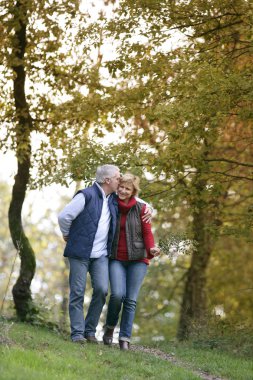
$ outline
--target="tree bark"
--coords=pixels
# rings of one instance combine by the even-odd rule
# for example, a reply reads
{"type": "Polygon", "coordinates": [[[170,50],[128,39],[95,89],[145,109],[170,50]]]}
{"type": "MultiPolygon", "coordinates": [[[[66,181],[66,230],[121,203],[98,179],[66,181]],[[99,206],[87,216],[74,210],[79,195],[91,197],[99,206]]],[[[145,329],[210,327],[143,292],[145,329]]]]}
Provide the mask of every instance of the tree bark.
{"type": "Polygon", "coordinates": [[[22,320],[29,320],[35,312],[35,308],[33,307],[30,287],[35,271],[36,265],[34,252],[24,232],[22,224],[22,208],[30,176],[31,158],[31,146],[30,137],[32,129],[32,123],[26,98],[25,91],[25,75],[24,57],[26,46],[26,31],[27,17],[26,2],[17,1],[13,13],[13,17],[15,32],[13,39],[13,62],[12,67],[15,73],[13,92],[14,96],[17,122],[16,129],[16,154],[18,167],[12,192],[12,197],[9,209],[9,226],[12,239],[14,246],[18,250],[21,261],[20,273],[16,283],[12,291],[16,310],[18,318],[22,320]]]}
{"type": "Polygon", "coordinates": [[[179,340],[184,340],[188,338],[194,323],[199,324],[204,320],[206,313],[206,273],[209,261],[212,251],[212,239],[209,231],[206,229],[207,221],[210,222],[210,215],[202,199],[201,194],[203,192],[206,185],[205,181],[200,180],[196,184],[196,188],[197,190],[194,205],[192,205],[194,209],[193,216],[193,238],[196,244],[196,249],[193,253],[191,263],[187,273],[183,296],[180,313],[179,325],[178,327],[177,336],[179,340]]]}
{"type": "Polygon", "coordinates": [[[59,322],[60,327],[62,331],[66,330],[67,325],[68,307],[69,296],[68,295],[69,291],[68,274],[69,269],[68,262],[65,258],[64,260],[64,266],[62,270],[62,276],[61,291],[62,295],[61,312],[59,322]]]}

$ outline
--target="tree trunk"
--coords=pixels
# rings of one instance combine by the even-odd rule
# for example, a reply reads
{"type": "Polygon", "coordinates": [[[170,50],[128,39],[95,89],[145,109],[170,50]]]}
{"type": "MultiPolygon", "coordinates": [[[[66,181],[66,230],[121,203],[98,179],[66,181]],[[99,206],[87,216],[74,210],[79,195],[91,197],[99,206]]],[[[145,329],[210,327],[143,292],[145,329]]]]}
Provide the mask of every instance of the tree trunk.
{"type": "Polygon", "coordinates": [[[17,281],[12,290],[17,315],[22,321],[30,319],[35,310],[32,305],[32,300],[30,287],[35,271],[36,265],[34,253],[28,239],[25,235],[22,225],[21,213],[26,191],[26,187],[29,179],[29,161],[26,160],[22,163],[18,163],[18,170],[13,188],[11,201],[9,211],[9,224],[11,236],[15,247],[18,251],[20,256],[21,262],[20,272],[17,281]]]}
{"type": "Polygon", "coordinates": [[[13,296],[17,315],[22,321],[30,319],[35,310],[32,305],[32,300],[30,287],[35,271],[36,266],[34,253],[28,239],[25,235],[22,224],[22,208],[30,176],[31,156],[31,149],[30,136],[32,129],[32,123],[25,95],[25,80],[24,57],[26,46],[26,31],[27,17],[26,2],[21,2],[17,1],[13,14],[13,23],[15,30],[15,34],[13,38],[13,62],[12,67],[15,73],[14,86],[13,90],[15,103],[17,124],[16,127],[16,153],[18,168],[12,192],[12,197],[9,209],[9,226],[13,244],[19,253],[21,261],[21,266],[19,276],[17,281],[13,288],[13,296]]]}
{"type": "Polygon", "coordinates": [[[60,317],[59,324],[62,331],[66,330],[67,326],[68,306],[69,297],[68,295],[69,291],[68,274],[69,269],[68,262],[65,258],[64,261],[64,266],[62,270],[62,280],[61,287],[62,299],[60,317]]]}
{"type": "Polygon", "coordinates": [[[206,313],[206,273],[212,250],[212,241],[210,233],[206,227],[208,219],[210,219],[210,215],[201,195],[206,185],[205,181],[199,181],[196,185],[197,192],[195,200],[193,216],[193,238],[196,244],[196,250],[193,252],[190,267],[187,273],[186,280],[181,307],[179,324],[178,329],[177,336],[180,341],[188,338],[191,331],[192,325],[194,323],[200,324],[204,320],[206,313]]]}

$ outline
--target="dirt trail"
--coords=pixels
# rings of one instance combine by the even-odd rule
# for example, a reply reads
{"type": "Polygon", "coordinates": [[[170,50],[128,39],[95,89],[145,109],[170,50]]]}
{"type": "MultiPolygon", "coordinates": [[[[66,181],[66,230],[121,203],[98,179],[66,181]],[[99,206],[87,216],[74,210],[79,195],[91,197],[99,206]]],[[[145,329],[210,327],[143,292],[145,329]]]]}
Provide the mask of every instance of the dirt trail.
{"type": "Polygon", "coordinates": [[[198,370],[193,370],[190,366],[190,365],[184,362],[183,362],[176,358],[172,355],[164,352],[158,349],[143,346],[137,345],[131,345],[130,350],[132,351],[143,352],[154,356],[161,359],[172,362],[174,364],[188,370],[197,375],[202,379],[207,380],[226,380],[228,379],[221,378],[210,374],[204,371],[198,370]]]}

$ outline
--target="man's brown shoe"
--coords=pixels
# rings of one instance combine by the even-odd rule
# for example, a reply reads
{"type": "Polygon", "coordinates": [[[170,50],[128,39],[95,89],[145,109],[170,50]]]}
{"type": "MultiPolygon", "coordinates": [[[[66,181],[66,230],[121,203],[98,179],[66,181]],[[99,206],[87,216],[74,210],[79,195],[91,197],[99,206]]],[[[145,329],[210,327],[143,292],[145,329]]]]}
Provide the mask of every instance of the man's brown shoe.
{"type": "Polygon", "coordinates": [[[103,341],[105,345],[112,345],[113,337],[114,328],[110,328],[106,327],[105,330],[103,337],[103,341]]]}
{"type": "Polygon", "coordinates": [[[129,350],[129,344],[130,346],[129,342],[121,340],[119,340],[120,351],[121,350],[129,350]]]}
{"type": "Polygon", "coordinates": [[[94,336],[86,336],[85,338],[88,344],[89,343],[98,344],[98,341],[96,337],[94,336]]]}

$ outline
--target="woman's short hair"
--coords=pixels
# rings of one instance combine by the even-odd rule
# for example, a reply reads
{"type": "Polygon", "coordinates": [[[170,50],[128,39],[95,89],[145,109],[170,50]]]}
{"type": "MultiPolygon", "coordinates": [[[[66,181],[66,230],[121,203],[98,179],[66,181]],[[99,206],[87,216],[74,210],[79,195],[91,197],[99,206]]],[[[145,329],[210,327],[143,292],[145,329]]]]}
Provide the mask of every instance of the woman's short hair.
{"type": "Polygon", "coordinates": [[[123,183],[127,183],[132,184],[134,189],[133,192],[133,196],[138,195],[138,194],[140,190],[139,183],[140,185],[140,179],[139,177],[134,175],[130,173],[126,173],[122,175],[120,179],[120,184],[123,183]]]}
{"type": "Polygon", "coordinates": [[[103,184],[107,178],[111,178],[117,173],[115,172],[119,172],[119,168],[117,166],[109,164],[105,164],[105,165],[100,166],[97,168],[96,175],[96,182],[100,184],[103,184]]]}

